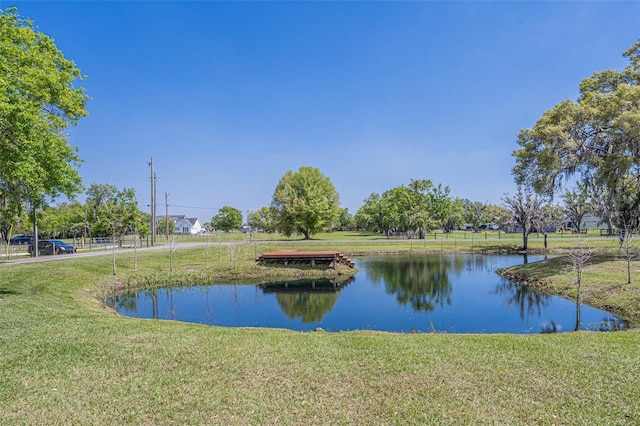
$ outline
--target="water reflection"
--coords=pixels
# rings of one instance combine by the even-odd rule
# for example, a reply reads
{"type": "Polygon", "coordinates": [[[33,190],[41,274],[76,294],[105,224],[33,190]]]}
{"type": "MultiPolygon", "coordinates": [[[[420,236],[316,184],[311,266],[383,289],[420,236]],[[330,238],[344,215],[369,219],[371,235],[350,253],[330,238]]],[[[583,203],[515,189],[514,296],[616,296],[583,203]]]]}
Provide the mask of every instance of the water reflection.
{"type": "MultiPolygon", "coordinates": [[[[507,307],[517,307],[521,319],[527,321],[531,318],[543,318],[545,315],[545,308],[548,308],[556,297],[533,289],[529,287],[516,284],[506,279],[502,279],[496,286],[493,294],[503,296],[507,307]]],[[[630,328],[632,326],[629,322],[614,316],[603,317],[601,321],[589,323],[585,324],[580,320],[583,306],[574,302],[574,325],[566,330],[571,329],[575,331],[581,330],[600,331],[618,331],[630,328]]],[[[544,334],[561,332],[563,329],[562,324],[552,319],[548,322],[542,324],[540,332],[544,334]]]]}
{"type": "MultiPolygon", "coordinates": [[[[530,287],[520,285],[506,279],[501,279],[497,285],[493,293],[505,297],[505,302],[507,306],[514,306],[518,309],[521,319],[525,320],[534,315],[538,317],[542,316],[542,308],[548,306],[552,299],[551,295],[534,290],[530,287]]],[[[550,325],[552,331],[556,326],[552,321],[550,325]]]]}
{"type": "MultiPolygon", "coordinates": [[[[246,285],[224,284],[152,289],[118,296],[107,300],[107,304],[122,314],[141,318],[170,319],[224,326],[288,328],[303,331],[321,328],[332,331],[369,329],[401,332],[424,331],[471,333],[549,333],[573,330],[576,319],[576,302],[534,291],[503,279],[496,274],[496,270],[524,262],[523,256],[427,255],[370,257],[357,260],[359,274],[346,281],[314,280],[246,285]]],[[[606,312],[582,304],[580,314],[584,330],[614,330],[630,328],[630,324],[606,312]]],[[[526,261],[535,262],[543,256],[530,256],[526,261]]]]}
{"type": "Polygon", "coordinates": [[[298,293],[334,293],[340,291],[346,286],[354,281],[355,277],[349,277],[349,278],[341,281],[336,279],[311,279],[280,282],[273,282],[257,285],[262,289],[264,293],[285,293],[289,292],[298,293]]]}
{"type": "Polygon", "coordinates": [[[369,279],[376,284],[384,283],[387,294],[395,295],[396,300],[403,306],[410,305],[415,311],[432,311],[438,306],[442,307],[452,303],[451,295],[453,288],[448,276],[451,270],[458,271],[465,265],[461,259],[442,256],[436,257],[422,257],[405,257],[375,258],[365,263],[369,279]]]}
{"type": "MultiPolygon", "coordinates": [[[[152,319],[159,319],[158,294],[158,289],[152,289],[143,292],[143,297],[151,302],[152,312],[152,319]]],[[[120,298],[118,298],[119,305],[121,302],[120,298]]],[[[137,297],[136,299],[136,305],[137,303],[137,297]]]]}
{"type": "Polygon", "coordinates": [[[335,280],[324,279],[310,280],[301,280],[290,282],[280,282],[263,284],[259,286],[264,293],[275,293],[277,302],[284,313],[289,319],[294,319],[299,318],[305,324],[321,321],[326,314],[332,311],[339,295],[339,291],[354,280],[352,276],[348,279],[341,282],[335,280]]]}
{"type": "MultiPolygon", "coordinates": [[[[137,312],[138,301],[138,297],[139,293],[135,292],[133,293],[126,293],[118,296],[116,300],[117,300],[117,304],[119,308],[123,309],[128,311],[137,312]]],[[[115,308],[115,305],[110,307],[115,308]]]]}
{"type": "Polygon", "coordinates": [[[585,328],[586,330],[606,332],[613,331],[619,331],[628,329],[632,327],[632,324],[620,318],[612,316],[602,318],[602,321],[598,324],[588,324],[585,328]]]}

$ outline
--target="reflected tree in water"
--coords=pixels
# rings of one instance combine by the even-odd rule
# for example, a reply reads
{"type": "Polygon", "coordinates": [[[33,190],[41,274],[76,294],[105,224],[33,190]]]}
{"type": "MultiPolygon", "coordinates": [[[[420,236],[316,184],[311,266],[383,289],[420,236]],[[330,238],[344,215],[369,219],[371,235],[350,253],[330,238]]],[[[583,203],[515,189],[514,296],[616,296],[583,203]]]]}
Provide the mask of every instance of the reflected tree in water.
{"type": "Polygon", "coordinates": [[[487,265],[486,256],[472,254],[467,256],[457,256],[456,259],[462,259],[461,261],[463,265],[465,271],[482,272],[487,271],[487,265]]]}
{"type": "Polygon", "coordinates": [[[552,320],[551,322],[547,324],[542,326],[541,333],[543,334],[547,334],[558,333],[559,329],[558,325],[552,320]]]}
{"type": "Polygon", "coordinates": [[[534,315],[541,316],[541,308],[547,307],[550,303],[552,299],[551,295],[533,290],[530,288],[512,282],[506,279],[502,279],[500,283],[496,287],[494,294],[505,295],[507,306],[516,306],[519,310],[521,319],[525,320],[534,315]]]}
{"type": "Polygon", "coordinates": [[[144,292],[144,296],[150,299],[151,300],[152,310],[152,318],[154,319],[158,319],[159,317],[158,300],[158,288],[153,288],[155,289],[151,289],[144,292]]]}
{"type": "Polygon", "coordinates": [[[326,314],[332,311],[342,288],[354,281],[354,277],[350,277],[342,281],[338,281],[334,279],[320,279],[267,283],[259,285],[264,293],[276,293],[276,300],[282,310],[289,319],[301,318],[303,323],[308,323],[321,321],[326,314]]]}
{"type": "Polygon", "coordinates": [[[173,288],[170,288],[166,289],[168,295],[169,307],[167,315],[167,318],[172,319],[177,319],[177,315],[175,307],[173,300],[173,293],[174,289],[173,288]]]}
{"type": "Polygon", "coordinates": [[[289,293],[278,293],[276,297],[278,304],[287,317],[290,319],[300,318],[303,323],[319,322],[328,313],[332,311],[338,298],[339,293],[319,293],[297,292],[291,292],[289,293]]]}
{"type": "Polygon", "coordinates": [[[369,278],[375,283],[384,282],[387,294],[394,294],[398,302],[403,305],[411,305],[415,311],[432,311],[438,306],[451,305],[452,286],[449,279],[449,274],[453,268],[459,270],[463,267],[463,263],[456,262],[454,258],[443,256],[422,256],[418,257],[408,257],[388,258],[367,262],[369,278]]]}
{"type": "Polygon", "coordinates": [[[111,307],[117,310],[123,309],[129,312],[137,312],[138,294],[136,291],[131,293],[127,293],[119,295],[115,298],[115,304],[111,307]]]}

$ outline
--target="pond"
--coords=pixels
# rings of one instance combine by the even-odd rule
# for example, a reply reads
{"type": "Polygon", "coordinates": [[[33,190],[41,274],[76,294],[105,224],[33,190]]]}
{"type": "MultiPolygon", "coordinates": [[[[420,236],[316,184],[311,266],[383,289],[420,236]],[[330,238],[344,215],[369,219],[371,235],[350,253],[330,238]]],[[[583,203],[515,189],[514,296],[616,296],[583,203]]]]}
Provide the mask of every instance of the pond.
{"type": "MultiPolygon", "coordinates": [[[[349,280],[338,282],[327,280],[284,282],[250,285],[219,284],[148,290],[118,296],[105,301],[122,315],[143,318],[167,319],[221,326],[283,328],[301,331],[320,329],[328,331],[373,330],[409,333],[415,332],[470,333],[531,333],[572,331],[576,325],[576,302],[528,289],[501,277],[495,272],[499,269],[523,263],[523,257],[514,255],[468,255],[373,256],[355,260],[359,272],[349,280]]],[[[628,328],[629,324],[610,313],[584,305],[580,305],[580,330],[607,330],[628,328]]],[[[541,256],[528,256],[528,262],[542,260],[541,256]]]]}

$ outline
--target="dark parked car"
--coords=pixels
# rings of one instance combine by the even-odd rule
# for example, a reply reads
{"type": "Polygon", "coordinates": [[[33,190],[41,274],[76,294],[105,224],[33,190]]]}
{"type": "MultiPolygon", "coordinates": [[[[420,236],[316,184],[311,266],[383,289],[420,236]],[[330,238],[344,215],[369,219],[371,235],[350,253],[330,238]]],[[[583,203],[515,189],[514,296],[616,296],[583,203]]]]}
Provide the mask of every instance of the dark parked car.
{"type": "Polygon", "coordinates": [[[29,235],[19,235],[10,239],[10,244],[13,245],[22,245],[31,244],[33,240],[33,236],[29,235]]]}
{"type": "MultiPolygon", "coordinates": [[[[39,255],[67,254],[75,253],[76,249],[74,245],[66,243],[62,241],[58,240],[39,240],[38,243],[38,251],[39,255]]],[[[32,245],[29,245],[29,251],[33,256],[32,249],[32,245]]]]}

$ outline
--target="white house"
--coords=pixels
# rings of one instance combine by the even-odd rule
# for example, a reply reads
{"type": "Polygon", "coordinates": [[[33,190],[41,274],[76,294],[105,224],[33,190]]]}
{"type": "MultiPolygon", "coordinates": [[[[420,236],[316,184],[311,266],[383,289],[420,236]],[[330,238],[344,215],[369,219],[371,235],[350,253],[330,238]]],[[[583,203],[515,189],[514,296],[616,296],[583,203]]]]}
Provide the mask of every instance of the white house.
{"type": "Polygon", "coordinates": [[[205,229],[200,222],[198,218],[188,218],[184,215],[170,215],[169,218],[173,220],[175,224],[175,234],[190,234],[194,235],[204,233],[205,229]]]}

